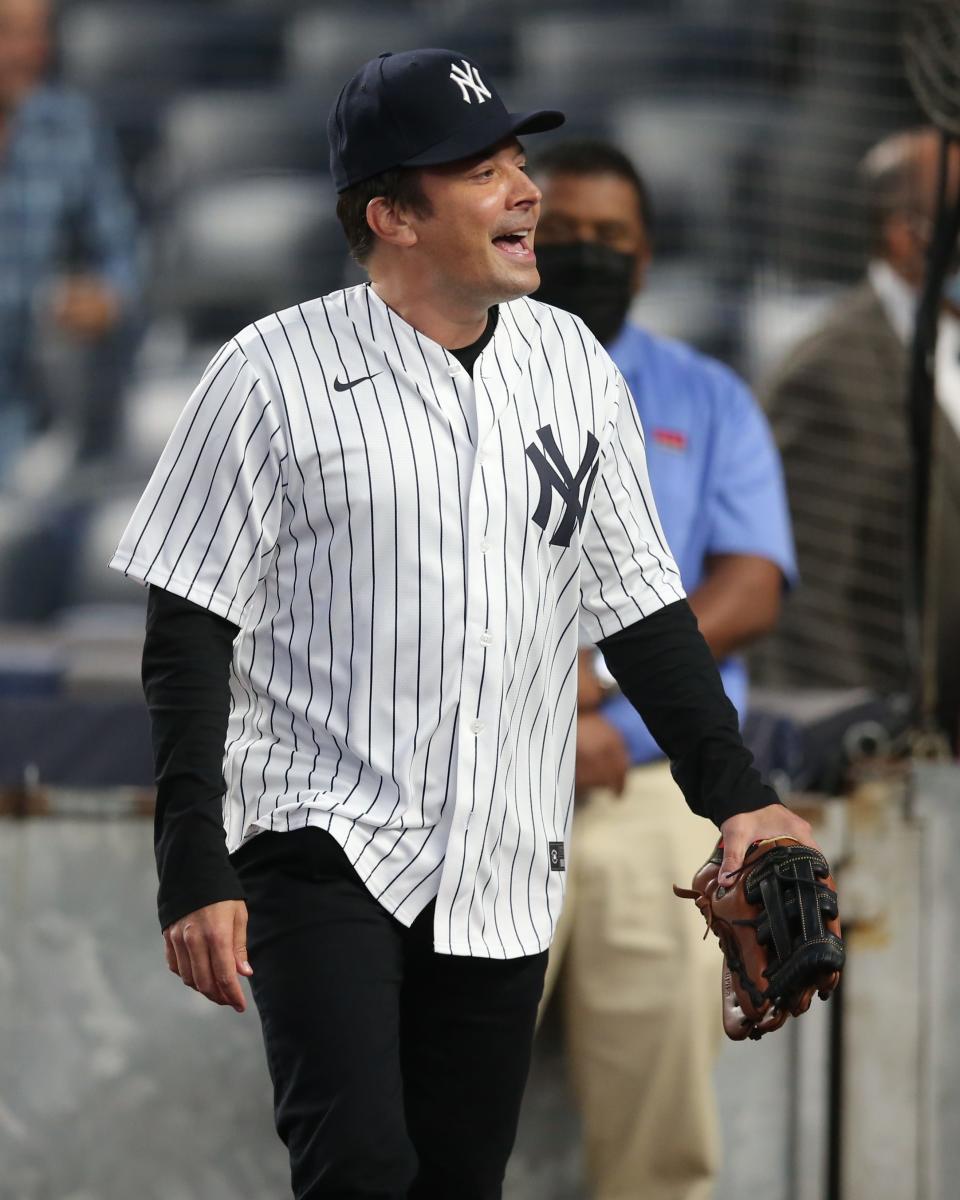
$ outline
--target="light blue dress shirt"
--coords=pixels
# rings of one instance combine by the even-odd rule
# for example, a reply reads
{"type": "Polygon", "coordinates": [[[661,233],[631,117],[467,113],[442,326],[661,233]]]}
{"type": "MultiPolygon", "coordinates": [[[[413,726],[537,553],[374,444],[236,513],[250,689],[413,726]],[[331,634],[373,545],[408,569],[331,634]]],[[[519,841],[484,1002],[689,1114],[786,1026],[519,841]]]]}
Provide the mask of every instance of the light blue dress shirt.
{"type": "MultiPolygon", "coordinates": [[[[624,376],[636,403],[645,435],[648,470],[661,521],[688,595],[694,593],[704,575],[708,555],[747,554],[767,558],[779,567],[788,586],[796,582],[796,562],[781,464],[767,421],[746,385],[729,368],[681,343],[651,334],[627,323],[607,349],[624,376]]],[[[640,717],[624,696],[618,693],[608,698],[601,711],[623,734],[635,765],[664,757],[640,717]]],[[[719,666],[725,689],[742,720],[747,706],[748,682],[744,661],[733,655],[719,666]]]]}

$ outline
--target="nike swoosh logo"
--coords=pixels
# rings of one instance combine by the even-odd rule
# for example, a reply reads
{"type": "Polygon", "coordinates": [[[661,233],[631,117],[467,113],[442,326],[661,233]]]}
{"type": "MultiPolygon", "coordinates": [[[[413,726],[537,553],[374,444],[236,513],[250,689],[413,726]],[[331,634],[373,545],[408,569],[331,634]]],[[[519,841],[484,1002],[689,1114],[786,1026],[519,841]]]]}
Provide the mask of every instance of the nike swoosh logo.
{"type": "Polygon", "coordinates": [[[350,381],[342,382],[336,377],[334,381],[334,389],[338,392],[343,392],[352,389],[361,383],[371,380],[383,372],[376,372],[376,373],[350,381]]]}

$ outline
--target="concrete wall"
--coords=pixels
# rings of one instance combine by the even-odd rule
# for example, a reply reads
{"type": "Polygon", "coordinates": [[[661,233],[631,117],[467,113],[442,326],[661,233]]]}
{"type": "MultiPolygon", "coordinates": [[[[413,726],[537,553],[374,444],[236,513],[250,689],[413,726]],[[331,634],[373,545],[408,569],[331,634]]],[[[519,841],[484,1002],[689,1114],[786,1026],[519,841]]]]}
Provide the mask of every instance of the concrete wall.
{"type": "MultiPolygon", "coordinates": [[[[269,1090],[256,1015],[220,1010],[180,985],[166,970],[154,910],[154,872],[149,821],[39,818],[0,823],[0,1200],[273,1200],[288,1194],[283,1150],[273,1133],[269,1090]]],[[[891,945],[867,932],[854,940],[847,1013],[856,1015],[856,1060],[848,1065],[846,1200],[954,1200],[947,1181],[959,1177],[960,1056],[953,1026],[960,992],[956,947],[957,892],[944,884],[935,895],[937,917],[924,958],[937,964],[932,984],[896,966],[896,952],[872,966],[871,944],[891,945]],[[886,1056],[885,1044],[921,1026],[937,1043],[886,1056]],[[888,1188],[869,1164],[914,1153],[916,1157],[888,1188]],[[885,1034],[883,1005],[866,1003],[880,985],[896,996],[900,1014],[885,1034]],[[923,1137],[918,1131],[917,1105],[937,1117],[923,1137]],[[909,1016],[921,990],[928,1020],[909,1016]],[[937,1070],[920,1070],[924,1051],[937,1070]],[[857,1186],[860,1177],[871,1179],[869,1193],[857,1186]],[[898,1072],[891,1088],[887,1060],[898,1072]],[[879,1145],[869,1129],[885,1131],[879,1145]]],[[[827,1006],[817,1004],[808,1016],[760,1043],[726,1044],[718,1064],[727,1160],[715,1200],[732,1200],[754,1192],[770,1200],[825,1200],[827,1006]]],[[[539,1042],[504,1200],[584,1200],[575,1120],[566,1094],[559,1031],[549,1019],[539,1042]]],[[[960,852],[956,774],[934,774],[926,790],[935,798],[915,798],[903,820],[939,831],[921,859],[948,878],[960,852]]]]}
{"type": "MultiPolygon", "coordinates": [[[[243,1016],[213,1006],[178,983],[166,969],[154,913],[154,869],[148,820],[64,820],[48,818],[0,823],[0,1200],[271,1200],[287,1194],[284,1152],[273,1132],[269,1088],[256,1015],[252,1008],[243,1016]]],[[[559,1030],[549,1020],[539,1043],[517,1151],[511,1164],[507,1200],[579,1200],[582,1194],[575,1119],[565,1089],[559,1030]]],[[[761,1141],[773,1152],[785,1139],[779,1104],[789,1044],[772,1040],[731,1050],[767,1064],[766,1099],[757,1093],[752,1117],[737,1105],[737,1138],[746,1147],[761,1141]]],[[[751,1149],[741,1164],[773,1200],[787,1200],[778,1159],[773,1179],[751,1149]]],[[[744,1066],[732,1059],[727,1081],[738,1097],[743,1095],[744,1066]]]]}

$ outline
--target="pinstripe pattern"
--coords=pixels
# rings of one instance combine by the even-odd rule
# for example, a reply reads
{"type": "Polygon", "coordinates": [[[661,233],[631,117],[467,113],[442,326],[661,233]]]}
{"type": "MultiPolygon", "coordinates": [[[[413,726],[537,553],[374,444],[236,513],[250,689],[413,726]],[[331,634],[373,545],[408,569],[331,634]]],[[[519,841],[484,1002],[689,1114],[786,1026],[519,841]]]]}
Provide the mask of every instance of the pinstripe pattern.
{"type": "Polygon", "coordinates": [[[257,321],[219,351],[185,410],[110,565],[131,576],[173,591],[240,625],[231,680],[232,701],[225,755],[225,827],[230,851],[260,831],[320,826],[340,841],[372,895],[407,924],[436,896],[435,942],[440,952],[506,958],[535,953],[549,945],[565,876],[549,869],[549,843],[567,839],[573,795],[577,650],[580,636],[597,641],[684,594],[650,496],[637,410],[614,365],[575,318],[526,299],[502,305],[495,335],[468,376],[449,353],[406,324],[364,284],[257,321]],[[545,486],[527,452],[546,426],[572,478],[592,452],[600,466],[582,522],[573,519],[570,546],[550,544],[567,504],[551,485],[546,528],[532,521],[545,486]],[[364,381],[338,392],[334,381],[364,381]]]}

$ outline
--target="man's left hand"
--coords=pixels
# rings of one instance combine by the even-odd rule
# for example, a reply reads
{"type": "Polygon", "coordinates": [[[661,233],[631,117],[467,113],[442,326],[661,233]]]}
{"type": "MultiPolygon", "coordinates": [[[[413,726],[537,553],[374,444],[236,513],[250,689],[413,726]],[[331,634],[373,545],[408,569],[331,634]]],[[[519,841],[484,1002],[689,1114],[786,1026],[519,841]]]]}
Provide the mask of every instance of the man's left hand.
{"type": "Polygon", "coordinates": [[[753,811],[735,815],[724,821],[720,828],[724,850],[724,855],[718,882],[726,887],[733,882],[733,875],[742,865],[747,849],[752,843],[779,836],[790,836],[805,845],[820,849],[813,837],[812,829],[809,823],[778,802],[753,811]]]}

